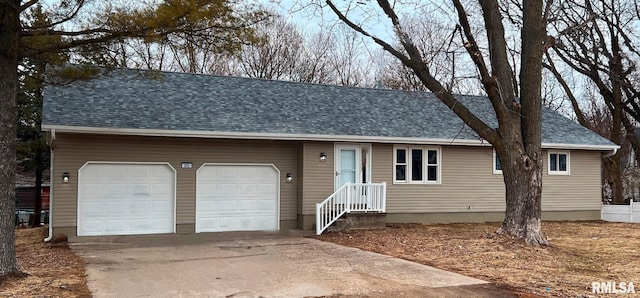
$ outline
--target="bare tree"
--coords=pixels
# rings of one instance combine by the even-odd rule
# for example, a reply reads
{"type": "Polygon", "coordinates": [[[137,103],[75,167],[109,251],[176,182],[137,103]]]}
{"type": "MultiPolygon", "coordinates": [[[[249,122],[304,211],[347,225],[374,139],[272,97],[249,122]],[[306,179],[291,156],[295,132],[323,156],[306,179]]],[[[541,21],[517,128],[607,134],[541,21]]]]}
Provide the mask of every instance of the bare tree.
{"type": "MultiPolygon", "coordinates": [[[[401,46],[397,47],[373,35],[351,19],[348,13],[341,11],[334,2],[327,0],[326,4],[342,21],[361,34],[367,36],[413,71],[427,89],[431,91],[448,107],[481,137],[493,145],[502,163],[506,194],[506,205],[505,218],[499,231],[524,239],[528,244],[547,244],[541,225],[542,158],[541,141],[541,85],[542,57],[547,39],[545,26],[550,4],[543,5],[543,1],[524,1],[519,7],[522,12],[522,25],[520,30],[520,67],[519,84],[515,80],[517,76],[510,64],[504,25],[502,21],[504,8],[495,0],[479,1],[481,15],[467,10],[460,0],[451,0],[457,16],[461,41],[475,65],[488,100],[493,108],[498,124],[497,128],[485,122],[476,115],[447,88],[443,82],[434,76],[435,72],[424,59],[413,37],[405,28],[394,8],[387,0],[378,0],[377,4],[391,24],[401,46]],[[469,19],[483,19],[489,53],[484,53],[477,42],[469,19]]],[[[426,20],[437,19],[438,14],[423,15],[426,20]]]]}
{"type": "Polygon", "coordinates": [[[245,46],[239,56],[239,65],[243,75],[250,77],[277,80],[289,79],[297,61],[299,60],[302,54],[303,37],[295,26],[286,21],[282,16],[275,15],[273,20],[258,25],[256,29],[261,40],[257,45],[245,46]]]}
{"type": "MultiPolygon", "coordinates": [[[[635,134],[635,129],[627,115],[628,113],[640,121],[640,107],[636,104],[640,98],[635,85],[631,83],[630,76],[636,71],[635,62],[640,56],[635,44],[639,41],[634,32],[640,23],[631,1],[586,0],[588,1],[563,1],[558,7],[553,28],[557,35],[554,40],[553,51],[548,53],[544,66],[552,72],[567,94],[579,123],[598,132],[603,131],[590,122],[585,111],[581,109],[577,97],[558,70],[557,62],[567,66],[586,78],[596,88],[606,107],[611,118],[609,132],[602,135],[619,145],[623,145],[626,141],[630,142],[636,152],[640,149],[640,142],[635,134]]],[[[611,184],[612,194],[614,203],[624,203],[622,174],[623,166],[621,162],[624,150],[603,159],[605,174],[611,184]]],[[[592,104],[591,111],[599,111],[592,104]]]]}
{"type": "Polygon", "coordinates": [[[292,68],[290,81],[324,84],[330,84],[334,82],[334,74],[330,62],[330,51],[332,47],[331,43],[333,36],[328,32],[321,31],[317,32],[311,32],[305,33],[305,40],[300,58],[295,64],[294,70],[292,68]]]}
{"type": "Polygon", "coordinates": [[[330,67],[333,72],[336,85],[349,86],[367,86],[371,84],[373,79],[371,75],[372,69],[370,55],[360,36],[357,32],[354,32],[349,28],[340,24],[331,30],[333,36],[331,45],[329,48],[329,60],[330,67]]]}
{"type": "MultiPolygon", "coordinates": [[[[463,45],[457,37],[459,27],[452,27],[438,20],[424,20],[409,14],[402,23],[403,27],[407,34],[411,36],[414,43],[421,54],[423,60],[436,79],[444,83],[447,90],[455,93],[478,94],[482,92],[481,87],[477,79],[477,75],[474,64],[469,58],[463,45]]],[[[394,57],[388,54],[383,54],[385,64],[379,69],[378,80],[387,87],[393,89],[427,91],[426,86],[422,83],[413,70],[394,57]]],[[[395,42],[394,47],[401,47],[401,43],[395,42]]],[[[424,11],[420,15],[430,12],[424,11]]],[[[478,29],[473,32],[477,34],[478,29]]]]}

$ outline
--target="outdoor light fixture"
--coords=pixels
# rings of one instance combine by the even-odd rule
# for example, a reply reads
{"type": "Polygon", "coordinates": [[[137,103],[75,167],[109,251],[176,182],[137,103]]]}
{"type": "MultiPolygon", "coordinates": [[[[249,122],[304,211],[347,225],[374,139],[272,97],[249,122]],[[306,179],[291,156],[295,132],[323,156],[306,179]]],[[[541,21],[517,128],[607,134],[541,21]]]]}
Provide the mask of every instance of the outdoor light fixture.
{"type": "Polygon", "coordinates": [[[62,178],[62,182],[64,183],[68,183],[70,178],[70,176],[68,172],[64,172],[62,178]]]}
{"type": "Polygon", "coordinates": [[[326,153],[325,152],[321,152],[320,155],[320,161],[322,161],[322,162],[326,161],[327,157],[326,153]]]}
{"type": "Polygon", "coordinates": [[[291,173],[287,173],[286,176],[286,181],[287,183],[291,183],[293,180],[292,174],[291,173]]]}

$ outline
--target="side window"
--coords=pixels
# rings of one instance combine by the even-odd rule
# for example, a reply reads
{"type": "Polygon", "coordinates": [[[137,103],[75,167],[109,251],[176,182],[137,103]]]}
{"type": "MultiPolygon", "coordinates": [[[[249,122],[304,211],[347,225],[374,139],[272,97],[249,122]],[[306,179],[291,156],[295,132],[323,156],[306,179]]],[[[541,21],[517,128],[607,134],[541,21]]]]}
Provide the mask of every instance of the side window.
{"type": "Polygon", "coordinates": [[[548,155],[548,175],[570,175],[570,157],[569,152],[556,152],[550,151],[548,155]]]}
{"type": "Polygon", "coordinates": [[[406,176],[407,170],[407,149],[403,148],[396,148],[395,151],[394,162],[395,166],[394,175],[394,182],[407,182],[406,176]]]}
{"type": "Polygon", "coordinates": [[[427,156],[427,182],[432,183],[438,183],[440,180],[440,175],[439,154],[439,150],[430,149],[426,151],[428,152],[427,156]]]}

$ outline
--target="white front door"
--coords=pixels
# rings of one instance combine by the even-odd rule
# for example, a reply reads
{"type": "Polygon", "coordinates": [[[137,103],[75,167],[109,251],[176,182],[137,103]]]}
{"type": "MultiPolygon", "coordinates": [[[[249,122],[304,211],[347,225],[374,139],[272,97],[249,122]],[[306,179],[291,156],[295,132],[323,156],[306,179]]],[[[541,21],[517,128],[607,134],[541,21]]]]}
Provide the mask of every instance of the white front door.
{"type": "Polygon", "coordinates": [[[349,182],[353,183],[357,183],[361,182],[362,172],[362,153],[359,145],[336,145],[335,154],[335,177],[334,190],[338,189],[345,184],[349,182]]]}
{"type": "MultiPolygon", "coordinates": [[[[348,182],[355,183],[370,183],[371,155],[371,146],[368,144],[335,144],[335,175],[334,190],[337,190],[348,182]]],[[[355,187],[351,187],[349,190],[352,203],[367,204],[369,198],[363,188],[355,187]]],[[[342,198],[337,202],[342,203],[345,198],[342,198]]]]}

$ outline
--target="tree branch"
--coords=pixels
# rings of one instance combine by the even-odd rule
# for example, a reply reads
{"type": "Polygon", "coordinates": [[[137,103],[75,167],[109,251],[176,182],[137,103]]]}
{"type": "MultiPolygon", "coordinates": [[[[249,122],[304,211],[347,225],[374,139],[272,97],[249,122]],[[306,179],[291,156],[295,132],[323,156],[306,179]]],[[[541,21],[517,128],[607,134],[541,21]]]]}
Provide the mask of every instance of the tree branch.
{"type": "Polygon", "coordinates": [[[39,2],[39,0],[31,0],[27,2],[20,6],[20,12],[24,11],[35,4],[39,2]]]}
{"type": "Polygon", "coordinates": [[[453,0],[454,6],[458,14],[458,17],[465,36],[467,40],[464,45],[467,52],[479,71],[481,78],[481,83],[483,84],[497,116],[499,125],[502,125],[502,121],[508,117],[507,107],[503,96],[500,91],[500,87],[498,81],[489,72],[483,56],[471,31],[471,27],[467,17],[466,11],[459,0],[453,0]]]}
{"type": "Polygon", "coordinates": [[[550,71],[551,71],[554,76],[561,86],[565,92],[571,103],[574,111],[576,115],[578,121],[583,127],[588,127],[587,121],[578,103],[578,101],[573,92],[569,86],[566,81],[558,71],[549,54],[547,53],[546,55],[548,63],[543,63],[543,66],[550,71]]]}
{"type": "Polygon", "coordinates": [[[492,144],[496,144],[499,138],[496,131],[481,120],[475,115],[465,106],[461,103],[449,92],[430,74],[428,69],[424,63],[417,48],[412,44],[407,35],[400,26],[397,16],[388,1],[384,0],[378,0],[378,3],[391,20],[403,46],[409,55],[409,58],[384,41],[368,33],[362,28],[351,21],[343,14],[336,7],[330,0],[325,1],[338,18],[357,32],[372,39],[385,50],[395,56],[406,66],[413,70],[416,75],[426,87],[470,127],[475,131],[483,138],[492,144]]]}

